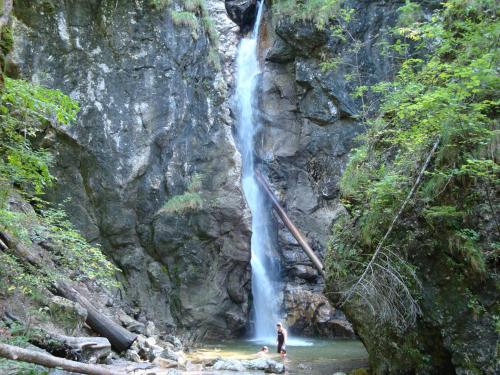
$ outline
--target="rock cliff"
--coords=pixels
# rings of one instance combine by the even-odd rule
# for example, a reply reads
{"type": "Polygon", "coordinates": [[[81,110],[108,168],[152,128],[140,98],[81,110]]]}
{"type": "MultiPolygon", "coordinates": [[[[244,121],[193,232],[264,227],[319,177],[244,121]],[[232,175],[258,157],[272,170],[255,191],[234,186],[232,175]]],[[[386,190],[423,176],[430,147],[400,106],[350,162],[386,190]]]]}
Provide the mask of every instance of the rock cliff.
{"type": "MultiPolygon", "coordinates": [[[[82,107],[77,125],[60,131],[49,129],[39,144],[56,152],[54,169],[58,182],[48,198],[65,203],[73,220],[89,239],[102,244],[123,272],[124,299],[132,303],[131,313],[139,320],[154,319],[172,328],[188,328],[201,337],[238,336],[248,328],[250,313],[249,253],[250,217],[240,188],[240,160],[233,140],[230,107],[234,55],[239,36],[238,27],[229,19],[223,1],[208,1],[206,9],[214,23],[219,42],[218,51],[222,64],[212,64],[213,37],[201,21],[194,24],[178,21],[176,14],[184,5],[150,1],[129,2],[103,1],[76,2],[68,0],[60,3],[17,1],[15,9],[15,48],[10,60],[11,68],[19,75],[50,87],[59,88],[79,101],[82,107]],[[189,194],[193,178],[200,181],[194,196],[189,194]],[[180,206],[164,206],[177,199],[180,206]]],[[[335,183],[359,126],[346,116],[329,115],[320,111],[337,111],[330,99],[323,103],[322,88],[311,88],[319,81],[306,83],[312,69],[318,69],[316,57],[306,60],[299,52],[302,44],[278,37],[276,32],[292,32],[292,26],[275,26],[269,12],[262,47],[266,54],[261,103],[263,116],[262,148],[258,151],[269,167],[273,183],[287,189],[279,192],[301,229],[307,233],[316,249],[323,255],[331,220],[336,216],[335,183]],[[295,73],[295,61],[303,68],[301,73],[295,73]],[[272,40],[273,48],[263,48],[272,40]],[[318,99],[324,106],[316,109],[318,99]]],[[[330,336],[351,334],[350,327],[322,294],[323,283],[288,233],[281,227],[278,232],[284,267],[284,307],[293,330],[298,333],[330,336]]],[[[239,23],[243,32],[251,21],[249,17],[239,23]]]]}
{"type": "MultiPolygon", "coordinates": [[[[338,182],[344,170],[348,152],[356,145],[356,135],[363,131],[357,120],[363,113],[363,105],[376,110],[377,98],[369,96],[364,104],[354,96],[357,87],[391,79],[398,65],[383,51],[383,46],[392,43],[390,29],[395,26],[400,14],[397,10],[406,2],[390,1],[345,1],[346,7],[354,10],[347,29],[356,41],[360,41],[362,48],[357,48],[331,32],[332,21],[325,27],[314,26],[313,21],[295,20],[291,17],[280,17],[277,2],[270,9],[262,42],[262,58],[265,68],[262,80],[262,128],[259,153],[273,187],[298,227],[305,232],[314,249],[323,256],[332,224],[344,209],[339,199],[338,182]],[[341,63],[323,70],[323,66],[331,57],[342,59],[341,63]],[[361,81],[356,80],[356,73],[360,73],[361,81]]],[[[374,373],[468,374],[477,373],[492,374],[498,372],[498,333],[493,323],[495,316],[496,273],[492,272],[482,279],[464,275],[454,269],[443,244],[435,244],[424,252],[425,235],[418,232],[419,222],[407,220],[400,231],[414,234],[415,238],[406,249],[422,283],[421,314],[415,326],[403,332],[395,333],[377,326],[365,305],[345,304],[345,312],[370,354],[370,364],[374,373]],[[481,308],[484,314],[477,314],[476,310],[481,308]]],[[[291,327],[308,332],[321,332],[334,323],[322,317],[333,315],[335,310],[327,303],[323,304],[319,291],[323,290],[323,280],[317,277],[308,260],[301,252],[298,245],[280,224],[276,222],[278,240],[283,251],[283,263],[286,270],[284,298],[291,327]]],[[[488,228],[487,237],[494,233],[488,213],[474,212],[474,218],[488,228]]],[[[422,1],[421,5],[424,18],[440,5],[434,1],[422,1]]],[[[328,285],[329,299],[337,303],[336,285],[328,285]]]]}
{"type": "Polygon", "coordinates": [[[245,331],[249,308],[249,220],[240,188],[240,160],[233,141],[227,98],[227,86],[230,79],[237,28],[226,16],[223,1],[210,1],[206,10],[215,22],[215,31],[207,29],[197,13],[199,21],[190,24],[175,18],[184,5],[158,1],[66,1],[54,3],[49,1],[17,1],[15,5],[14,50],[10,65],[21,76],[68,93],[82,104],[78,124],[62,131],[48,130],[40,144],[55,151],[54,171],[58,181],[49,198],[60,203],[69,197],[66,206],[72,218],[89,239],[101,243],[123,272],[124,298],[133,304],[132,312],[138,320],[153,319],[168,327],[188,328],[199,337],[235,336],[245,331]],[[198,180],[196,205],[186,201],[170,210],[162,208],[167,201],[183,195],[194,178],[198,180]],[[219,34],[222,65],[218,70],[216,46],[210,39],[209,31],[219,34]]]}

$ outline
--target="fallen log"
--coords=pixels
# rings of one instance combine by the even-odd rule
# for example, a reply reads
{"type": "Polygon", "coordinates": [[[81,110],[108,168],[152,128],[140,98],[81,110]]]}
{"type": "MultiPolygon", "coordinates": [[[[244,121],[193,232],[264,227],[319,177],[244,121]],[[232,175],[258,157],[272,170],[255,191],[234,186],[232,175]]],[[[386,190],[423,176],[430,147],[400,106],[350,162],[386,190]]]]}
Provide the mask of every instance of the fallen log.
{"type": "Polygon", "coordinates": [[[309,245],[306,240],[298,229],[293,223],[290,219],[274,194],[271,190],[266,181],[262,175],[259,170],[255,170],[255,175],[257,180],[260,184],[270,199],[272,203],[274,209],[284,224],[295,238],[321,275],[325,276],[324,266],[321,261],[317,256],[309,245]]]}
{"type": "Polygon", "coordinates": [[[114,375],[125,374],[124,372],[120,372],[108,369],[107,366],[87,364],[73,361],[52,356],[52,355],[21,348],[14,346],[0,343],[0,357],[2,357],[13,360],[27,362],[36,364],[50,368],[61,368],[70,372],[93,375],[114,375]]]}
{"type": "Polygon", "coordinates": [[[21,259],[36,267],[42,267],[43,263],[42,258],[37,254],[33,252],[26,246],[22,242],[18,240],[11,234],[6,231],[2,231],[4,232],[0,232],[0,250],[3,251],[9,250],[13,252],[11,253],[20,259],[21,259]]]}
{"type": "Polygon", "coordinates": [[[28,342],[33,345],[43,349],[55,356],[86,363],[97,363],[107,357],[111,352],[111,345],[108,339],[104,337],[79,337],[67,336],[49,332],[41,328],[35,327],[29,329],[21,319],[6,311],[4,315],[4,321],[10,326],[14,322],[22,326],[25,330],[29,330],[28,342]]]}
{"type": "Polygon", "coordinates": [[[86,298],[64,281],[60,280],[55,283],[56,292],[61,295],[61,296],[78,303],[87,310],[88,313],[86,322],[94,331],[107,338],[115,350],[119,352],[127,350],[137,338],[137,335],[132,333],[116,323],[97,310],[86,298]]]}

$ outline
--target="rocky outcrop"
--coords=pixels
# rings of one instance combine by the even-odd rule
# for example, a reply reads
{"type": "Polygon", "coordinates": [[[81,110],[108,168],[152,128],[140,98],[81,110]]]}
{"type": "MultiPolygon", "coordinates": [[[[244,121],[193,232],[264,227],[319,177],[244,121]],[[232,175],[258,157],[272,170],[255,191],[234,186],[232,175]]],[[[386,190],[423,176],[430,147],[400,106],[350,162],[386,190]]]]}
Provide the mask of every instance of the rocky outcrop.
{"type": "Polygon", "coordinates": [[[240,28],[241,32],[246,32],[252,29],[256,16],[256,10],[257,0],[225,0],[225,7],[228,15],[231,20],[237,24],[240,28]]]}
{"type": "MultiPolygon", "coordinates": [[[[324,257],[331,226],[343,209],[338,199],[338,183],[350,151],[355,144],[355,138],[363,129],[354,118],[358,109],[345,82],[339,82],[335,73],[326,73],[320,68],[322,54],[334,48],[337,44],[326,31],[319,30],[311,23],[293,22],[275,17],[271,7],[263,25],[262,38],[260,42],[263,67],[260,107],[263,126],[257,144],[261,145],[258,152],[270,181],[288,213],[297,226],[306,236],[310,244],[320,257],[324,257]]],[[[287,322],[293,332],[310,335],[320,335],[329,337],[342,336],[353,337],[353,331],[341,312],[332,307],[323,293],[324,283],[297,242],[281,223],[276,221],[277,236],[282,255],[284,304],[287,322]]],[[[374,63],[368,56],[366,64],[374,63]]]]}
{"type": "Polygon", "coordinates": [[[50,87],[60,89],[79,101],[81,108],[77,125],[60,130],[48,129],[40,144],[53,150],[55,154],[54,169],[58,181],[48,198],[58,202],[70,199],[66,206],[72,219],[91,241],[99,242],[122,270],[123,298],[133,305],[127,312],[142,324],[149,320],[158,321],[161,329],[189,327],[194,335],[210,337],[233,336],[243,332],[247,323],[249,284],[249,227],[240,186],[240,161],[234,145],[226,93],[236,34],[232,24],[225,14],[223,1],[208,2],[208,9],[221,36],[222,68],[220,72],[206,58],[211,47],[207,33],[200,20],[197,26],[173,23],[170,7],[151,7],[150,1],[118,2],[113,0],[76,2],[68,0],[56,3],[43,1],[17,1],[15,5],[14,50],[10,60],[21,76],[50,87]],[[197,193],[201,202],[194,207],[188,203],[169,211],[161,209],[170,198],[182,196],[196,174],[201,182],[197,193]]]}
{"type": "Polygon", "coordinates": [[[234,371],[239,373],[249,371],[264,371],[265,373],[269,373],[278,374],[285,373],[285,364],[266,358],[260,358],[258,359],[248,360],[226,359],[220,359],[215,362],[212,367],[213,370],[222,371],[234,371]]]}

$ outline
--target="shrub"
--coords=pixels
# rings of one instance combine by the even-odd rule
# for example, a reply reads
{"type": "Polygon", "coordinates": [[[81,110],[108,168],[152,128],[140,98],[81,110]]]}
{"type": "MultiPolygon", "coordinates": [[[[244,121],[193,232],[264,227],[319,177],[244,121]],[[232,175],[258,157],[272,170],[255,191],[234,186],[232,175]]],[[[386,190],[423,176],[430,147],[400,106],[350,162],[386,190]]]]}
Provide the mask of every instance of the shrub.
{"type": "Polygon", "coordinates": [[[182,213],[195,210],[201,209],[203,206],[203,200],[199,192],[202,188],[202,176],[199,174],[194,174],[187,185],[187,191],[182,194],[171,197],[164,205],[161,210],[168,213],[182,213]]]}

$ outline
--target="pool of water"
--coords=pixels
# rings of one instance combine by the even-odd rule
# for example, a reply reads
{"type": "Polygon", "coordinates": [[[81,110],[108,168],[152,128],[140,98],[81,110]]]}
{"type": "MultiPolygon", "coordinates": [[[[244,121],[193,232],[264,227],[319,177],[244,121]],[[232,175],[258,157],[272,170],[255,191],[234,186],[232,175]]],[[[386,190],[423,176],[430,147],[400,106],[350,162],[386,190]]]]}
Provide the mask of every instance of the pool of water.
{"type": "MultiPolygon", "coordinates": [[[[287,374],[294,375],[330,375],[338,371],[348,371],[357,368],[368,366],[368,355],[360,340],[338,340],[304,339],[294,338],[287,344],[287,356],[284,361],[287,369],[287,374]]],[[[282,360],[276,352],[276,346],[271,344],[248,340],[239,340],[237,341],[227,341],[215,343],[208,343],[190,354],[190,358],[199,361],[203,361],[219,357],[235,359],[250,359],[257,358],[256,354],[262,345],[267,345],[270,350],[268,357],[278,361],[282,360]]]]}

